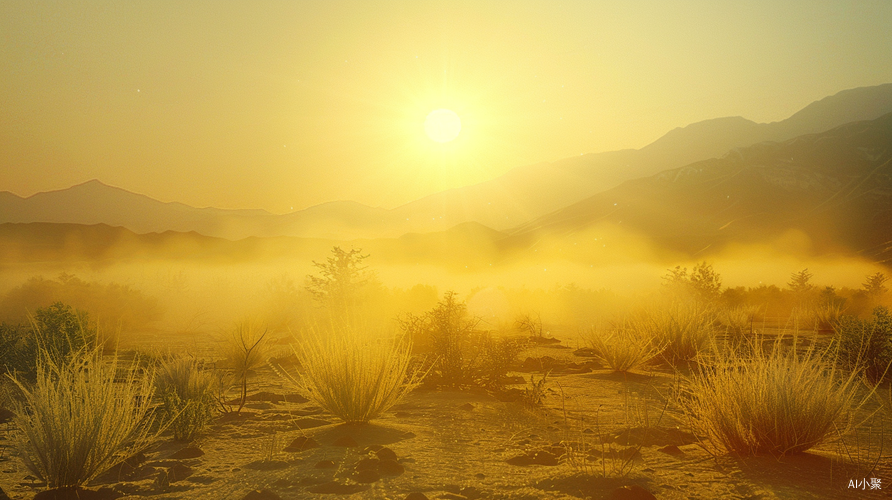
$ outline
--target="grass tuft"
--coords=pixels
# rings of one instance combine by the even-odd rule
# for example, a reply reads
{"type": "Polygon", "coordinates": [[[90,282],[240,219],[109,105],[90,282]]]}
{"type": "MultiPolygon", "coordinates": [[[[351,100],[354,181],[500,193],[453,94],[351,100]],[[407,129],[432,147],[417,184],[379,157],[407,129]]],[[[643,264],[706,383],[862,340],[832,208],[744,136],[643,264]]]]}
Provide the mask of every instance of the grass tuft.
{"type": "Polygon", "coordinates": [[[161,396],[164,416],[177,441],[191,441],[206,428],[213,416],[213,409],[216,403],[215,390],[218,383],[216,377],[210,372],[202,370],[201,363],[196,359],[183,356],[173,356],[160,363],[155,380],[156,392],[161,396]]]}
{"type": "Polygon", "coordinates": [[[613,328],[609,329],[592,329],[586,339],[596,354],[597,358],[614,371],[619,372],[625,372],[645,366],[663,351],[663,347],[655,344],[652,337],[642,335],[641,330],[628,328],[613,328]]]}
{"type": "Polygon", "coordinates": [[[755,348],[750,358],[736,353],[725,361],[703,369],[689,379],[690,398],[686,404],[695,432],[706,437],[715,448],[740,456],[763,455],[781,456],[805,451],[827,440],[841,424],[848,427],[846,420],[855,406],[857,375],[853,373],[846,375],[812,349],[803,354],[796,354],[795,348],[787,350],[777,341],[770,350],[755,348]]]}
{"type": "Polygon", "coordinates": [[[104,364],[99,349],[76,351],[66,360],[57,360],[46,354],[38,358],[36,381],[31,385],[14,376],[9,376],[21,392],[21,400],[14,401],[15,425],[19,431],[15,438],[16,445],[27,468],[51,488],[80,486],[144,448],[152,437],[150,403],[153,392],[152,377],[134,369],[119,368],[116,360],[104,364]]]}
{"type": "Polygon", "coordinates": [[[378,417],[399,401],[417,385],[421,378],[419,372],[410,370],[411,348],[410,343],[383,339],[365,338],[357,332],[342,330],[325,335],[313,332],[294,350],[304,371],[297,383],[300,391],[305,396],[347,423],[365,423],[378,417]]]}
{"type": "Polygon", "coordinates": [[[714,319],[709,309],[695,304],[679,304],[647,310],[632,319],[632,327],[637,330],[636,335],[640,338],[652,338],[656,345],[664,346],[661,355],[669,365],[676,367],[698,362],[705,353],[710,352],[714,345],[714,319]]]}

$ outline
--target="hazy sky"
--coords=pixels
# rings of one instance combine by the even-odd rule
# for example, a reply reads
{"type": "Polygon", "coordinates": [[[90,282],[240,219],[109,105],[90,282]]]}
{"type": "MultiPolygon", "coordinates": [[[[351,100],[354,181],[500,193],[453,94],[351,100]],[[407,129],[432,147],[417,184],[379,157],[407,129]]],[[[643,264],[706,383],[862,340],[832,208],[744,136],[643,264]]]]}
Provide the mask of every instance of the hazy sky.
{"type": "Polygon", "coordinates": [[[0,188],[23,196],[94,179],[163,200],[227,208],[263,208],[279,213],[341,198],[389,208],[443,189],[490,179],[518,166],[591,152],[642,147],[675,127],[710,118],[738,115],[760,122],[781,120],[813,101],[849,88],[892,82],[892,1],[705,1],[427,2],[183,1],[43,2],[2,0],[0,14],[0,188]],[[458,139],[439,145],[424,134],[425,115],[437,108],[453,109],[463,121],[458,139]]]}

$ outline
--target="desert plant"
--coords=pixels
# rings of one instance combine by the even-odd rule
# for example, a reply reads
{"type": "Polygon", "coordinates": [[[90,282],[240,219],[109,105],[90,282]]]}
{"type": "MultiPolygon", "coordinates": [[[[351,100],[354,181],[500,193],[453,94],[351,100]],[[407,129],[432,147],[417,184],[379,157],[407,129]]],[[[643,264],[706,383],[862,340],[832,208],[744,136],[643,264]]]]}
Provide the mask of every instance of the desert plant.
{"type": "Polygon", "coordinates": [[[430,379],[435,379],[438,385],[451,386],[473,385],[477,382],[480,354],[479,336],[475,330],[480,319],[468,316],[466,304],[457,300],[455,292],[448,291],[434,309],[420,316],[410,315],[400,320],[400,326],[411,341],[417,353],[428,355],[432,357],[430,373],[430,379]]]}
{"type": "Polygon", "coordinates": [[[343,330],[325,335],[315,332],[308,332],[302,342],[293,348],[304,373],[298,378],[286,373],[278,366],[275,370],[296,384],[299,392],[347,423],[365,423],[378,417],[399,401],[418,384],[422,374],[410,368],[411,348],[410,343],[378,338],[366,338],[356,331],[343,330]]]}
{"type": "Polygon", "coordinates": [[[881,382],[886,375],[891,372],[890,365],[892,361],[892,316],[887,308],[880,306],[874,309],[870,319],[864,320],[849,316],[845,316],[837,323],[835,328],[839,344],[839,359],[845,368],[861,372],[868,381],[875,384],[881,382]]]}
{"type": "Polygon", "coordinates": [[[795,348],[785,349],[779,340],[771,348],[755,348],[750,356],[734,355],[691,376],[688,382],[688,399],[684,404],[696,433],[705,437],[715,450],[744,456],[766,454],[779,456],[806,451],[831,437],[838,427],[848,427],[847,418],[855,407],[857,380],[854,374],[843,375],[828,360],[828,353],[819,354],[812,347],[803,354],[797,354],[795,348]]]}
{"type": "Polygon", "coordinates": [[[135,369],[119,368],[116,358],[110,363],[104,363],[99,350],[79,350],[67,359],[59,360],[46,353],[38,358],[36,382],[32,385],[14,376],[10,377],[21,393],[21,399],[13,403],[14,421],[19,431],[15,438],[15,443],[27,468],[51,488],[80,486],[144,448],[153,436],[150,430],[152,419],[149,402],[153,392],[152,377],[135,369]]]}
{"type": "Polygon", "coordinates": [[[663,351],[663,347],[655,343],[653,337],[642,335],[642,330],[629,328],[593,328],[585,338],[594,351],[598,359],[611,369],[617,372],[625,372],[645,366],[663,351]]]}
{"type": "Polygon", "coordinates": [[[527,347],[527,343],[514,338],[494,338],[487,333],[478,337],[481,344],[480,367],[478,371],[479,384],[487,388],[498,389],[504,386],[504,380],[512,366],[516,363],[518,355],[527,347]]]}
{"type": "Polygon", "coordinates": [[[644,311],[632,319],[631,326],[640,338],[653,338],[655,344],[664,347],[661,355],[666,362],[676,367],[697,361],[714,346],[713,316],[708,308],[694,304],[673,303],[667,306],[644,311]]]}
{"type": "Polygon", "coordinates": [[[183,356],[173,356],[161,362],[155,379],[156,393],[161,396],[163,416],[173,433],[175,441],[190,441],[205,429],[213,416],[213,409],[216,403],[215,394],[216,377],[210,372],[203,370],[200,362],[196,359],[183,356]]]}
{"type": "Polygon", "coordinates": [[[528,333],[531,338],[543,338],[543,326],[540,313],[535,315],[528,313],[517,316],[515,322],[515,326],[520,330],[528,333]]]}
{"type": "Polygon", "coordinates": [[[234,369],[235,375],[241,386],[240,402],[236,412],[240,414],[247,399],[248,381],[249,372],[257,368],[266,362],[269,345],[266,341],[267,330],[249,321],[243,321],[236,324],[234,329],[230,333],[226,347],[226,356],[228,361],[234,369]]]}

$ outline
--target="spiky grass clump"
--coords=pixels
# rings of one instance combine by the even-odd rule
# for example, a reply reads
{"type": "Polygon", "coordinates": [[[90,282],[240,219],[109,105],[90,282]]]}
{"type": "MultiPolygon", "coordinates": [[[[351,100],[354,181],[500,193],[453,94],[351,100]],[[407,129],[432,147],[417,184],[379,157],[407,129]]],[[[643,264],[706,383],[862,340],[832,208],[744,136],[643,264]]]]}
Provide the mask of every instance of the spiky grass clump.
{"type": "Polygon", "coordinates": [[[196,359],[183,356],[175,356],[162,361],[159,367],[155,381],[156,389],[162,400],[164,417],[167,421],[176,441],[189,441],[193,439],[205,429],[212,418],[215,404],[215,390],[218,383],[216,377],[210,372],[203,370],[200,362],[196,359]]]}
{"type": "Polygon", "coordinates": [[[57,360],[44,351],[38,360],[36,380],[32,386],[11,375],[22,397],[14,402],[14,421],[19,432],[15,439],[21,456],[27,468],[51,488],[81,486],[145,447],[153,436],[150,430],[152,418],[149,403],[153,393],[152,377],[133,369],[119,368],[116,360],[104,364],[99,350],[85,351],[74,352],[67,360],[57,360]]]}
{"type": "Polygon", "coordinates": [[[779,456],[805,451],[828,439],[840,425],[848,427],[847,418],[855,406],[857,382],[855,374],[844,375],[834,368],[834,364],[812,350],[797,356],[795,349],[785,350],[777,341],[768,352],[760,348],[755,349],[751,357],[736,355],[721,363],[704,369],[689,379],[690,399],[687,404],[693,427],[719,450],[744,456],[765,454],[779,456]]]}
{"type": "Polygon", "coordinates": [[[704,354],[711,351],[715,344],[713,323],[715,318],[710,309],[699,305],[679,303],[644,311],[632,320],[632,325],[639,337],[653,339],[654,344],[664,346],[661,356],[669,365],[677,367],[699,361],[704,354]]]}
{"type": "Polygon", "coordinates": [[[596,329],[590,331],[587,340],[599,360],[616,372],[625,372],[646,366],[650,362],[663,351],[663,347],[654,343],[654,339],[649,336],[642,335],[640,330],[628,328],[596,329]]]}
{"type": "Polygon", "coordinates": [[[420,381],[419,372],[410,370],[411,348],[409,343],[390,340],[365,338],[356,332],[340,330],[326,335],[311,333],[294,350],[304,371],[297,383],[300,391],[305,396],[347,423],[365,423],[378,417],[408,394],[420,381]]]}

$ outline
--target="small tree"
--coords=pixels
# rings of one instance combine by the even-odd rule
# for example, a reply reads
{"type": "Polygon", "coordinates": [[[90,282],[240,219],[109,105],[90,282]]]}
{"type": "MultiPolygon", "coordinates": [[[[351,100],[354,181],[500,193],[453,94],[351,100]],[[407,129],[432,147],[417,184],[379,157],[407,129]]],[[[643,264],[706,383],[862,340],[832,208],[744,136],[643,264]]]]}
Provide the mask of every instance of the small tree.
{"type": "Polygon", "coordinates": [[[875,302],[879,302],[885,295],[889,291],[885,285],[889,278],[883,272],[876,272],[875,274],[868,276],[866,281],[862,286],[862,290],[869,299],[875,302]]]}
{"type": "Polygon", "coordinates": [[[361,291],[371,281],[371,276],[363,262],[370,255],[362,255],[360,249],[343,250],[336,245],[332,250],[332,255],[323,263],[313,261],[313,265],[319,269],[320,276],[307,275],[307,289],[320,305],[331,308],[335,312],[343,313],[352,310],[358,304],[361,291]]]}
{"type": "Polygon", "coordinates": [[[722,282],[720,275],[713,269],[712,265],[703,262],[694,266],[690,276],[690,285],[696,296],[705,302],[715,302],[721,294],[722,282]]]}
{"type": "Polygon", "coordinates": [[[806,268],[801,271],[791,274],[791,279],[788,285],[791,291],[797,294],[803,294],[812,290],[814,286],[810,281],[813,276],[813,274],[806,268]]]}
{"type": "Polygon", "coordinates": [[[268,345],[266,341],[267,330],[259,328],[250,322],[244,321],[237,324],[231,334],[229,340],[227,356],[235,371],[235,376],[239,379],[241,387],[240,403],[236,412],[238,415],[245,404],[247,396],[247,384],[248,372],[262,365],[266,360],[268,345]]]}

